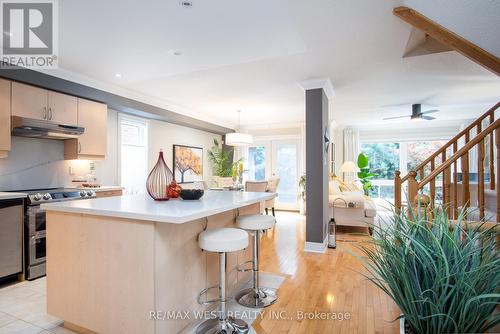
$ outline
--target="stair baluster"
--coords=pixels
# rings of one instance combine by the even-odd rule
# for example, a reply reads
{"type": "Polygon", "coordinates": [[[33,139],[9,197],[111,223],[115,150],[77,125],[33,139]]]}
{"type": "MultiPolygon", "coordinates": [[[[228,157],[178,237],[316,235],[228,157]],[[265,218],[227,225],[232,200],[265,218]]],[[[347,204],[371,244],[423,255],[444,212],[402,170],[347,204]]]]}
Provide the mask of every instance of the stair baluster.
{"type": "MultiPolygon", "coordinates": [[[[495,135],[496,157],[496,173],[497,177],[496,182],[496,188],[497,192],[496,201],[496,222],[499,223],[500,221],[500,197],[498,193],[499,186],[500,172],[500,130],[497,128],[495,131],[495,135]]],[[[492,162],[493,160],[493,155],[491,158],[492,162]]],[[[495,183],[495,180],[491,182],[495,183]]]]}
{"type": "MultiPolygon", "coordinates": [[[[490,188],[491,190],[495,190],[495,169],[494,148],[494,144],[495,142],[494,135],[493,131],[490,135],[489,147],[490,151],[489,159],[490,175],[490,188]]],[[[495,114],[491,113],[489,119],[491,125],[494,121],[494,115],[495,114]]]]}
{"type": "MultiPolygon", "coordinates": [[[[484,177],[484,158],[485,160],[484,151],[484,139],[479,142],[478,147],[478,166],[477,164],[478,172],[478,176],[477,180],[478,184],[478,192],[477,194],[478,200],[479,216],[481,220],[485,218],[485,210],[484,177]]],[[[482,125],[480,122],[477,126],[477,134],[481,133],[482,129],[482,125]]]]}
{"type": "MultiPolygon", "coordinates": [[[[453,198],[453,219],[457,219],[458,217],[458,167],[457,162],[456,160],[453,164],[453,198]]],[[[453,154],[457,153],[458,147],[457,142],[453,142],[453,154]]]]}

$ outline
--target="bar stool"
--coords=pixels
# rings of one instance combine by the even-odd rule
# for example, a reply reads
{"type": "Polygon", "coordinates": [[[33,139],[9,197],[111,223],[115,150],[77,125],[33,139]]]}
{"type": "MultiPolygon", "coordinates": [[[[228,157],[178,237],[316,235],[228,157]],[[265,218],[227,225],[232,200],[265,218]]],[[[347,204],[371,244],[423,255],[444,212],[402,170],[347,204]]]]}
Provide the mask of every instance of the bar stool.
{"type": "Polygon", "coordinates": [[[275,302],[277,298],[276,293],[274,289],[260,287],[259,280],[259,269],[260,247],[260,235],[261,231],[265,231],[274,227],[276,222],[274,217],[265,215],[255,214],[250,215],[244,215],[236,217],[236,223],[239,228],[249,231],[253,234],[253,257],[252,261],[247,261],[238,268],[239,271],[253,271],[253,287],[239,292],[236,296],[236,301],[243,306],[254,308],[261,308],[269,306],[275,302]],[[252,269],[245,269],[239,268],[243,265],[252,262],[252,269]]]}
{"type": "Polygon", "coordinates": [[[210,334],[239,334],[248,333],[249,327],[247,323],[240,319],[236,319],[227,315],[226,302],[226,253],[242,250],[248,247],[248,233],[240,229],[234,228],[218,228],[203,231],[199,235],[199,246],[202,250],[219,253],[219,284],[205,289],[200,292],[198,298],[198,303],[204,305],[210,304],[216,302],[220,302],[218,318],[209,319],[200,324],[196,330],[197,334],[205,333],[210,334]],[[205,302],[201,301],[201,297],[213,288],[219,288],[219,298],[205,302]]]}

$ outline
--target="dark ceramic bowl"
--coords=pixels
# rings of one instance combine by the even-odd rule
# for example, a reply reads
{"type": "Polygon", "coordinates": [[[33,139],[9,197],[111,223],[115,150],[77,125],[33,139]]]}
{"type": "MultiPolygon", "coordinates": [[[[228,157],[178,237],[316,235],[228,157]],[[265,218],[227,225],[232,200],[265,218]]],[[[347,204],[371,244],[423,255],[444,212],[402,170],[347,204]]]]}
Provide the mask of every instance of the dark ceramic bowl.
{"type": "Polygon", "coordinates": [[[180,197],[184,200],[197,200],[201,198],[204,194],[204,190],[202,189],[182,189],[180,193],[180,197]]]}

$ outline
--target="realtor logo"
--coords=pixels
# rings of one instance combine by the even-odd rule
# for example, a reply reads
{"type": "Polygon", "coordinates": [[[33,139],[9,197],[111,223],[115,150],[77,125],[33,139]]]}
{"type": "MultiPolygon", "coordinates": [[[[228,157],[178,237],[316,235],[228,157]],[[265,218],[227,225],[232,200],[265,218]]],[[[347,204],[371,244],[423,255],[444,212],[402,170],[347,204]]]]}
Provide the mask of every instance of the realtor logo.
{"type": "Polygon", "coordinates": [[[10,0],[0,0],[1,20],[1,39],[2,43],[1,47],[2,67],[21,66],[19,67],[53,68],[57,67],[57,4],[56,0],[34,0],[30,1],[10,0]]]}

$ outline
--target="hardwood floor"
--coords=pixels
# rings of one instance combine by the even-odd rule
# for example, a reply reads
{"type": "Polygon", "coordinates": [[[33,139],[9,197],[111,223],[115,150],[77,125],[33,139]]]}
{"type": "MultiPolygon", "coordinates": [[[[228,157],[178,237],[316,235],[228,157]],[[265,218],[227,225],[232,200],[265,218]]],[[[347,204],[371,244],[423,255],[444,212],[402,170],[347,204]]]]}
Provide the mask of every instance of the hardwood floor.
{"type": "MultiPolygon", "coordinates": [[[[287,278],[278,292],[278,301],[263,312],[262,316],[254,322],[253,326],[257,333],[399,333],[399,322],[392,322],[399,314],[398,308],[383,292],[362,276],[360,272],[365,272],[360,262],[352,253],[356,251],[354,244],[369,237],[340,232],[338,236],[337,249],[328,249],[325,254],[303,253],[305,234],[305,217],[295,213],[277,212],[277,224],[274,230],[269,232],[262,238],[261,271],[285,274],[287,278]],[[315,319],[306,318],[302,312],[306,312],[315,319]],[[319,317],[330,317],[323,320],[319,317]]],[[[346,232],[361,232],[350,230],[346,232]]]]}

